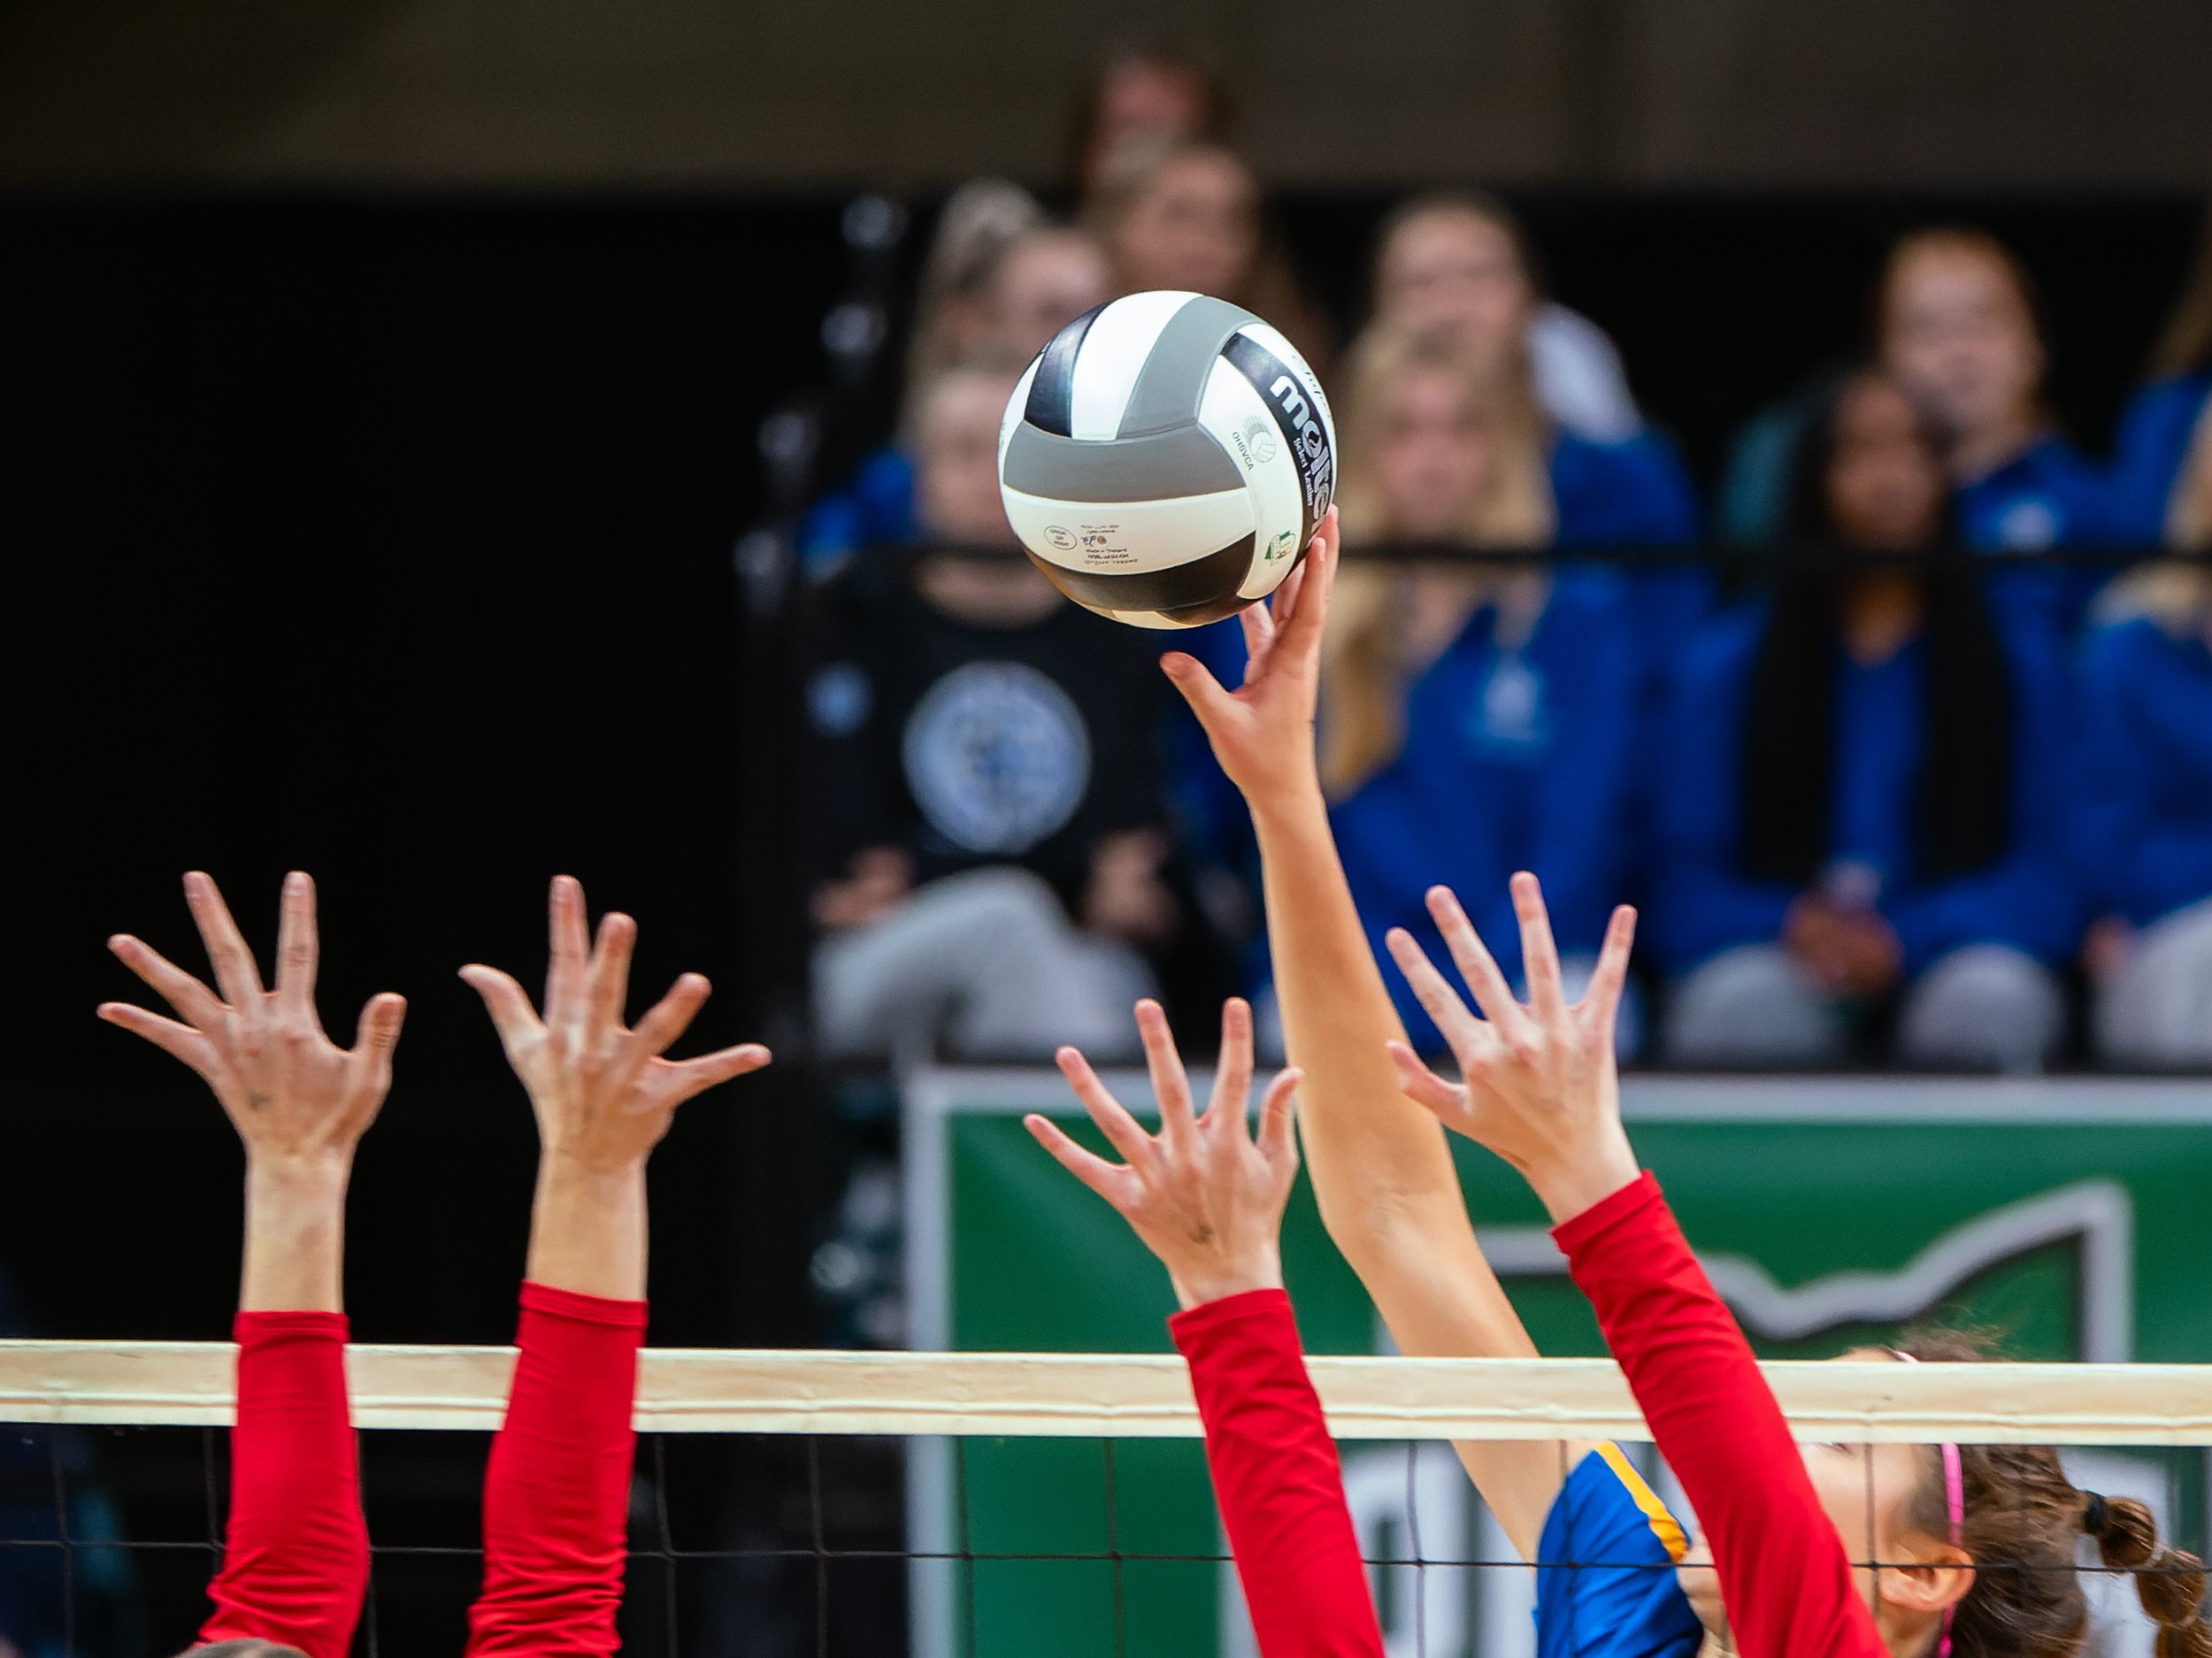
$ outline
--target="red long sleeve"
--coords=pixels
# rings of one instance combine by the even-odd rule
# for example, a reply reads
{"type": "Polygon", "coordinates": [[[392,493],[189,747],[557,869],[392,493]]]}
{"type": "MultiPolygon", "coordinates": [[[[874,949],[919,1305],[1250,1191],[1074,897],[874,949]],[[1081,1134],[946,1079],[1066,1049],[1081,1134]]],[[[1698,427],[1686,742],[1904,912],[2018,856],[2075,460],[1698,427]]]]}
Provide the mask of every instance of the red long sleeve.
{"type": "Polygon", "coordinates": [[[343,1314],[312,1311],[249,1311],[236,1316],[237,1406],[232,1437],[232,1493],[223,1565],[210,1591],[216,1609],[201,1631],[201,1641],[257,1639],[292,1646],[313,1658],[344,1658],[359,1616],[369,1572],[369,1545],[359,1499],[357,1452],[349,1418],[344,1359],[349,1324],[343,1314]]]}
{"type": "Polygon", "coordinates": [[[1745,1658],[1886,1658],[1886,1649],[1855,1585],[1846,1547],[1819,1502],[1785,1419],[1734,1320],[1697,1263],[1653,1176],[1647,1174],[1555,1230],[1576,1282],[1594,1305],[1610,1348],[1708,1535],[1739,1653],[1745,1658]]]}
{"type": "Polygon", "coordinates": [[[468,1654],[526,1654],[530,1658],[602,1658],[618,1650],[617,1622],[626,1551],[626,1518],[634,1449],[633,1424],[637,1356],[647,1319],[644,1302],[608,1300],[526,1282],[522,1289],[518,1362],[505,1419],[491,1450],[484,1497],[485,1583],[472,1612],[468,1654]]]}
{"type": "Polygon", "coordinates": [[[1384,1647],[1345,1497],[1336,1451],[1306,1371],[1290,1301],[1281,1290],[1261,1290],[1225,1298],[1174,1315],[1170,1326],[1189,1367],[1204,1428],[1213,1483],[1263,1658],[1381,1658],[1384,1647]]]}

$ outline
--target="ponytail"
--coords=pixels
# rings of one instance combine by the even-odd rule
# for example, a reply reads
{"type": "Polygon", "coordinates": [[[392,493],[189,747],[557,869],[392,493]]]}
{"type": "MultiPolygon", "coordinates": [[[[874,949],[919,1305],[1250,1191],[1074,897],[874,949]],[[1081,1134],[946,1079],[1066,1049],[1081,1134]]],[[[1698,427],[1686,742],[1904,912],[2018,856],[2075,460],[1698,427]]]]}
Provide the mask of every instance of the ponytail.
{"type": "Polygon", "coordinates": [[[2108,1569],[2131,1573],[2144,1612],[2158,1627],[2155,1658],[2212,1658],[2212,1629],[2200,1614],[2208,1584],[2205,1565],[2194,1555],[2162,1545],[2150,1510],[2136,1501],[2085,1493],[2080,1530],[2096,1541],[2101,1562],[2108,1569]]]}
{"type": "MultiPolygon", "coordinates": [[[[1955,1608],[1951,1628],[1954,1658],[2079,1658],[2087,1629],[2087,1606],[2074,1564],[2081,1536],[2095,1539],[2103,1568],[2131,1575],[2145,1614],[2159,1627],[2154,1658],[2212,1658],[2212,1631],[2201,1616],[2208,1573],[2197,1556],[2162,1545],[2151,1511],[2138,1501],[2080,1491],[2068,1479],[2055,1449],[2041,1445],[1959,1446],[1965,1516],[1959,1543],[1974,1563],[1974,1583],[1955,1608]]],[[[1951,1535],[1941,1461],[1933,1447],[1926,1448],[1924,1472],[1903,1516],[1917,1530],[1939,1539],[1951,1535]]],[[[1948,1332],[1916,1335],[1894,1350],[1929,1362],[1972,1362],[1988,1356],[1985,1347],[1972,1338],[1948,1332]]]]}

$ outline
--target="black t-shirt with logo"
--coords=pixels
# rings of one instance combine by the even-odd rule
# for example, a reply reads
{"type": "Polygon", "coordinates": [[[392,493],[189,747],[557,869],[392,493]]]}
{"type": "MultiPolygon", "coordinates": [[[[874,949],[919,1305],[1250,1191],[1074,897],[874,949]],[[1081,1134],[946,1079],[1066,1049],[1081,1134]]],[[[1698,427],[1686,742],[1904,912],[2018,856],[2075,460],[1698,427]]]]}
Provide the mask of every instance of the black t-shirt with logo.
{"type": "Polygon", "coordinates": [[[1087,880],[1093,847],[1103,834],[1166,822],[1159,748],[1167,685],[1157,667],[1160,637],[1062,603],[1029,626],[995,628],[958,619],[928,604],[898,570],[856,566],[819,591],[818,622],[805,690],[822,877],[842,874],[853,853],[869,846],[901,846],[914,857],[918,882],[985,864],[1018,864],[1049,881],[1073,910],[1087,880]]]}

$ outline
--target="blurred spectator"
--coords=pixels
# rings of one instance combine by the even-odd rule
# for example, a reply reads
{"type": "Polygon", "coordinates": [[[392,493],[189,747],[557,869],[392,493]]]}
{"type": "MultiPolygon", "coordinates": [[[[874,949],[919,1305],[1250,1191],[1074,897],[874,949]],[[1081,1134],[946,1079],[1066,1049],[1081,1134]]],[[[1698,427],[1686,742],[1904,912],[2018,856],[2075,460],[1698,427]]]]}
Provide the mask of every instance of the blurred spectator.
{"type": "Polygon", "coordinates": [[[1974,549],[2041,549],[2094,540],[2107,528],[2108,496],[2097,471],[2055,432],[2041,389],[2047,363],[2028,273],[2008,249],[1984,232],[1950,228],[1919,232],[1903,239],[1892,251],[1880,288],[1881,356],[1889,372],[1934,419],[1944,440],[1962,537],[1974,549]]]}
{"type": "Polygon", "coordinates": [[[814,961],[818,1030],[829,1055],[914,1057],[941,1048],[967,1058],[1038,1058],[1071,1041],[1119,1056],[1132,1050],[1130,1003],[1156,983],[1146,954],[1171,945],[1181,928],[1182,907],[1162,875],[1169,851],[1155,756],[1162,683],[1148,637],[1067,604],[1016,548],[999,501],[995,458],[1000,417],[1019,372],[1012,363],[941,375],[919,411],[918,496],[925,533],[950,550],[926,552],[909,572],[879,560],[853,565],[822,594],[830,639],[808,687],[826,854],[837,875],[817,890],[814,910],[825,934],[814,961]]]}
{"type": "Polygon", "coordinates": [[[984,355],[1027,360],[1063,326],[1109,297],[1110,280],[1102,252],[1087,233],[1048,222],[1014,186],[967,186],[951,203],[925,274],[908,367],[907,407],[897,438],[865,458],[849,480],[818,501],[801,522],[797,549],[818,577],[843,556],[864,548],[907,543],[915,538],[914,470],[910,454],[918,406],[947,363],[984,355]]]}
{"type": "Polygon", "coordinates": [[[1694,644],[1678,678],[1665,733],[1652,943],[1674,983],[1666,1024],[1670,1057],[1694,1065],[1810,1064],[1839,1062],[1893,1001],[1896,1055],[1918,1065],[2027,1068],[2043,1063],[2063,1034],[2064,1006],[2055,971],[2073,950],[2079,916],[2063,844],[2062,744],[2067,701],[2054,640],[2027,620],[2000,620],[1970,563],[1945,550],[1948,521],[1943,449],[1918,406],[1890,380],[1870,372],[1850,379],[1801,443],[1791,532],[1797,543],[1897,555],[1897,564],[1840,565],[1816,555],[1796,557],[1768,603],[1714,625],[1694,644]]]}
{"type": "Polygon", "coordinates": [[[1644,426],[1616,347],[1604,331],[1578,313],[1540,296],[1519,229],[1509,211],[1493,198],[1467,192],[1424,195],[1399,207],[1386,219],[1379,234],[1374,278],[1375,321],[1388,326],[1450,332],[1485,351],[1526,350],[1536,399],[1561,429],[1601,444],[1634,438],[1644,426]]]}
{"type": "Polygon", "coordinates": [[[2123,417],[2116,445],[2113,477],[2115,531],[2120,540],[2135,545],[2179,544],[2172,515],[2187,510],[2177,487],[2184,460],[2212,415],[2212,211],[2208,212],[2193,272],[2154,359],[2152,381],[2133,399],[2123,417]]]}
{"type": "Polygon", "coordinates": [[[1025,362],[1037,355],[1064,326],[1109,300],[1114,292],[1112,271],[1096,239],[1080,228],[1044,223],[1025,233],[1004,248],[989,283],[986,336],[992,349],[1025,362]]]}
{"type": "Polygon", "coordinates": [[[1072,173],[1078,199],[1087,201],[1102,182],[1111,157],[1130,142],[1154,140],[1220,142],[1233,135],[1233,102],[1212,66],[1196,54],[1168,42],[1149,42],[1113,53],[1102,61],[1081,103],[1073,147],[1072,173]]]}
{"type": "MultiPolygon", "coordinates": [[[[1539,548],[1550,541],[1555,526],[1544,462],[1545,428],[1517,356],[1485,352],[1452,335],[1374,327],[1352,353],[1343,389],[1342,522],[1352,554],[1341,578],[1324,659],[1320,763],[1351,887],[1379,953],[1388,928],[1406,926],[1440,962],[1450,960],[1424,904],[1426,889],[1441,881],[1464,895],[1482,935],[1509,977],[1519,977],[1518,933],[1506,885],[1515,870],[1533,869],[1542,879],[1571,985],[1586,978],[1620,887],[1637,686],[1629,620],[1619,583],[1610,576],[1443,558],[1410,564],[1362,562],[1362,541],[1460,542],[1473,548],[1539,548]]],[[[1402,977],[1387,975],[1412,1040],[1432,1052],[1442,1041],[1402,977]]]]}
{"type": "Polygon", "coordinates": [[[1106,249],[1120,294],[1161,289],[1194,291],[1237,303],[1274,326],[1325,376],[1330,359],[1327,332],[1299,292],[1285,260],[1266,238],[1259,181],[1239,153],[1217,142],[1150,137],[1118,148],[1106,163],[1087,207],[1087,219],[1106,249]]]}
{"type": "Polygon", "coordinates": [[[2168,497],[2166,521],[2173,543],[2200,557],[2138,571],[2116,583],[2104,608],[2110,619],[2088,642],[2085,672],[2085,776],[2075,797],[2085,863],[2104,917],[2092,928],[2086,958],[2098,987],[2096,1026],[2100,1053],[2116,1063],[2162,1067],[2212,1065],[2212,567],[2200,556],[2212,547],[2212,417],[2202,416],[2168,497]]]}

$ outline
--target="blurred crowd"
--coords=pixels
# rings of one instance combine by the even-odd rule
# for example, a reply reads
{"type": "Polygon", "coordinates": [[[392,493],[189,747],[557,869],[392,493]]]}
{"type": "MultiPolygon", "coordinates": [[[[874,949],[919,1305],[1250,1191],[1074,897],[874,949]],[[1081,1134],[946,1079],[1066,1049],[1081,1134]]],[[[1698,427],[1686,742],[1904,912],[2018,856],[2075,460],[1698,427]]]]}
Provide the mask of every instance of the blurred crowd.
{"type": "MultiPolygon", "coordinates": [[[[1505,881],[1519,867],[1540,873],[1563,947],[1587,961],[1615,902],[1642,906],[1639,1000],[1621,1039],[1632,1057],[1696,1067],[1866,1065],[2028,1071],[2081,1060],[2147,1069],[2212,1066],[2212,235],[2108,457],[2085,456],[2055,427],[2032,281],[2005,245],[1975,228],[1932,226],[1902,238],[1880,272],[1861,358],[1748,419],[1709,502],[1638,405],[1619,352],[1598,324],[1546,297],[1531,249],[1508,208],[1471,191],[1423,195],[1386,219],[1373,252],[1367,319],[1340,342],[1299,290],[1214,77],[1179,52],[1140,49],[1101,66],[1072,146],[1064,216],[1007,182],[971,183],[946,203],[920,276],[896,431],[810,507],[794,530],[808,584],[817,1028],[832,1055],[1033,1058],[1068,1040],[1110,1056],[1131,1044],[1130,1000],[1148,992],[1206,1018],[1220,991],[1269,992],[1248,824],[1155,665],[1164,643],[1188,648],[1233,685],[1243,647],[1233,622],[1165,640],[1078,610],[1018,554],[995,487],[999,417],[1025,364],[1063,325],[1120,293],[1182,288],[1235,300],[1282,328],[1320,372],[1336,410],[1346,566],[1327,646],[1319,742],[1340,842],[1370,930],[1408,926],[1442,960],[1421,894],[1440,881],[1465,896],[1509,974],[1518,960],[1505,881]],[[2072,549],[2141,550],[2137,563],[2035,557],[2072,549]],[[1722,545],[1727,562],[1664,555],[1722,545]]],[[[1402,1012],[1418,1043],[1437,1038],[1409,994],[1402,1012]]]]}

